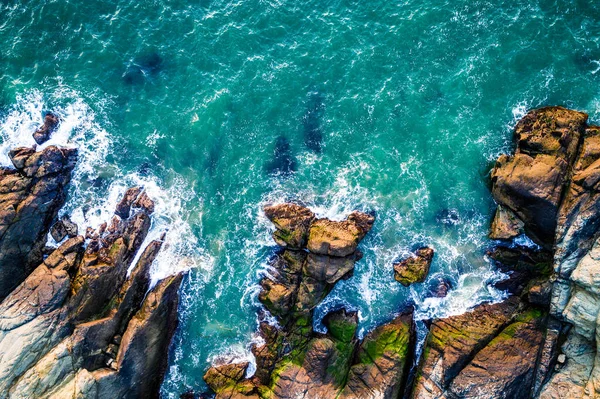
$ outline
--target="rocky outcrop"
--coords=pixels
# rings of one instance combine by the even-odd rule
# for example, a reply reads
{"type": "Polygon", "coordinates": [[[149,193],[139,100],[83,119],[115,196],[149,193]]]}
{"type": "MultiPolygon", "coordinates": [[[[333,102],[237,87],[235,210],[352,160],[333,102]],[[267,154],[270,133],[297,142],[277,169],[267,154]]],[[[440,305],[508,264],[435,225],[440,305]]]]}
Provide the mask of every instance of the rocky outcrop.
{"type": "Polygon", "coordinates": [[[177,324],[178,289],[183,275],[170,276],[150,288],[150,268],[162,244],[162,239],[150,243],[139,257],[136,263],[132,264],[148,233],[153,203],[143,192],[136,196],[125,218],[115,217],[109,227],[104,226],[98,231],[88,230],[88,239],[77,234],[77,226],[64,217],[53,230],[60,245],[52,250],[45,248],[47,235],[65,196],[65,192],[76,158],[76,150],[49,147],[40,152],[26,148],[15,149],[10,154],[16,170],[1,170],[0,185],[1,207],[3,214],[2,235],[0,239],[0,282],[7,293],[0,303],[0,398],[158,398],[159,388],[167,366],[169,344],[177,324]]]}
{"type": "MultiPolygon", "coordinates": [[[[504,155],[499,158],[491,175],[492,181],[492,193],[494,198],[503,209],[510,210],[524,225],[525,232],[542,246],[551,247],[553,243],[558,213],[564,190],[568,186],[571,173],[571,166],[577,157],[580,140],[585,130],[587,118],[586,114],[557,107],[547,107],[532,111],[516,124],[514,136],[517,143],[517,148],[513,156],[504,155]]],[[[512,224],[520,225],[518,220],[511,216],[512,224]]],[[[498,220],[496,224],[503,224],[498,220]]]]}
{"type": "Polygon", "coordinates": [[[0,169],[0,301],[19,285],[41,263],[47,235],[52,223],[65,200],[67,186],[77,159],[77,151],[73,149],[64,149],[51,146],[37,153],[33,148],[18,148],[11,151],[9,155],[15,169],[0,169]]]}
{"type": "Polygon", "coordinates": [[[43,125],[38,128],[33,134],[33,138],[38,145],[42,144],[49,140],[52,134],[57,128],[59,124],[60,120],[58,116],[53,113],[49,112],[45,114],[43,125]]]}
{"type": "Polygon", "coordinates": [[[298,205],[283,204],[265,208],[265,214],[277,227],[273,238],[283,248],[272,258],[268,276],[261,281],[260,300],[271,314],[276,317],[280,327],[275,327],[263,321],[259,328],[265,344],[252,347],[258,369],[250,379],[245,377],[247,364],[215,366],[208,370],[204,379],[219,398],[367,398],[394,398],[403,391],[412,357],[414,342],[412,313],[405,313],[371,332],[360,342],[356,336],[358,318],[356,313],[341,309],[328,314],[322,319],[328,333],[322,334],[313,331],[313,310],[326,296],[337,282],[351,275],[355,264],[362,256],[356,247],[373,226],[374,216],[355,211],[344,221],[331,221],[327,219],[316,219],[311,211],[298,205]]]}
{"type": "MultiPolygon", "coordinates": [[[[546,362],[540,362],[532,396],[544,398],[593,398],[600,394],[599,340],[597,323],[600,307],[598,284],[600,272],[597,241],[600,234],[600,200],[597,183],[600,179],[596,177],[600,153],[600,128],[586,125],[587,115],[557,107],[549,107],[529,112],[516,126],[517,149],[514,156],[500,158],[493,172],[493,194],[500,207],[493,226],[509,225],[501,214],[500,208],[511,209],[515,228],[495,228],[511,232],[494,238],[505,239],[512,236],[521,228],[540,245],[552,251],[552,259],[550,269],[550,280],[532,278],[531,272],[516,271],[532,280],[520,286],[529,302],[535,304],[546,303],[550,295],[550,316],[541,358],[546,362]],[[557,349],[557,341],[565,342],[557,349]],[[556,362],[556,371],[551,368],[556,362]]],[[[520,343],[524,349],[535,340],[531,337],[528,342],[520,343]]]]}
{"type": "Polygon", "coordinates": [[[429,270],[434,254],[434,250],[427,247],[421,247],[415,253],[415,255],[394,264],[393,266],[395,279],[403,285],[408,286],[414,283],[420,283],[424,282],[429,272],[429,270]]]}

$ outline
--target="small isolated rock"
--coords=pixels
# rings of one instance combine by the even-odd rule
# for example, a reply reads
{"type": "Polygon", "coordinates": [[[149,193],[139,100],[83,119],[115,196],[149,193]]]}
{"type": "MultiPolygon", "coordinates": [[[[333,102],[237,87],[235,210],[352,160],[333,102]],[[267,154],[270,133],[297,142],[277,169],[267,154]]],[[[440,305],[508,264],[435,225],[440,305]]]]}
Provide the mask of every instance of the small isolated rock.
{"type": "Polygon", "coordinates": [[[56,130],[60,121],[57,115],[49,112],[45,116],[43,125],[38,128],[33,134],[33,137],[37,144],[40,145],[44,143],[50,139],[50,137],[56,130]]]}
{"type": "Polygon", "coordinates": [[[413,283],[421,283],[426,279],[434,254],[434,250],[428,247],[422,247],[417,250],[414,256],[413,256],[394,264],[395,279],[403,285],[408,286],[413,283]]]}
{"type": "Polygon", "coordinates": [[[266,216],[275,226],[277,230],[273,233],[273,237],[278,245],[292,249],[299,249],[305,246],[307,239],[310,226],[315,217],[314,213],[307,208],[299,205],[288,203],[269,206],[265,206],[264,211],[266,216]]]}
{"type": "Polygon", "coordinates": [[[524,233],[524,223],[519,219],[517,215],[509,209],[500,205],[499,205],[496,211],[491,227],[489,238],[496,240],[508,240],[524,233]]]}
{"type": "Polygon", "coordinates": [[[561,353],[562,354],[559,354],[557,358],[557,362],[560,364],[564,364],[566,361],[566,355],[561,353]]]}
{"type": "Polygon", "coordinates": [[[60,242],[66,237],[72,238],[78,236],[78,228],[77,224],[71,221],[69,217],[65,215],[51,227],[51,235],[56,242],[60,242]]]}

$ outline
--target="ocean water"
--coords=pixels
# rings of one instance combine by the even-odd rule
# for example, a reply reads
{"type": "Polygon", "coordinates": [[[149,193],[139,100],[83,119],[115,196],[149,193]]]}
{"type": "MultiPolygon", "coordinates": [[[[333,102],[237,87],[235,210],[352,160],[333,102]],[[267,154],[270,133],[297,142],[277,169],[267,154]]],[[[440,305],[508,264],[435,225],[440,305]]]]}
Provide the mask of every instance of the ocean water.
{"type": "Polygon", "coordinates": [[[274,249],[269,224],[260,210],[264,204],[295,199],[311,207],[319,215],[341,220],[353,209],[376,211],[378,221],[360,248],[365,254],[351,279],[341,282],[317,310],[316,329],[326,310],[344,305],[359,312],[361,335],[413,303],[419,319],[458,313],[482,301],[500,299],[504,295],[488,286],[500,277],[485,258],[485,249],[494,244],[485,237],[494,208],[486,178],[497,155],[511,150],[511,127],[528,109],[544,105],[563,105],[588,112],[592,121],[600,121],[600,3],[591,1],[413,1],[301,1],[271,0],[239,1],[206,0],[192,1],[32,1],[1,0],[0,9],[0,164],[9,165],[7,150],[17,145],[33,145],[31,135],[48,109],[57,112],[64,121],[48,145],[77,145],[82,152],[64,211],[80,224],[95,225],[109,219],[119,196],[129,185],[143,185],[157,202],[150,239],[167,230],[167,243],[153,266],[154,281],[179,270],[190,270],[181,288],[180,323],[171,349],[170,364],[161,392],[165,398],[177,398],[184,390],[205,390],[202,375],[211,362],[249,358],[248,345],[256,339],[258,282],[274,249]],[[393,280],[392,262],[423,244],[437,250],[427,282],[406,289],[393,280]],[[430,298],[430,289],[440,280],[449,281],[453,289],[445,299],[430,298]]]}

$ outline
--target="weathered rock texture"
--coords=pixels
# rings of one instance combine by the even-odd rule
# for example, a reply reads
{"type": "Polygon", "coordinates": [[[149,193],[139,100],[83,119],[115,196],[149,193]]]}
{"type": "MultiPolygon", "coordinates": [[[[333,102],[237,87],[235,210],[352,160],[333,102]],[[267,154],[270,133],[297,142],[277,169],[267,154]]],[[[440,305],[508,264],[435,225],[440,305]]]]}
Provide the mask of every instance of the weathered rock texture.
{"type": "Polygon", "coordinates": [[[39,152],[25,147],[12,150],[9,155],[16,169],[0,169],[0,301],[4,298],[24,280],[42,261],[42,253],[51,224],[65,201],[67,186],[77,159],[77,151],[73,149],[62,149],[55,147],[49,147],[39,152]]]}
{"type": "MultiPolygon", "coordinates": [[[[312,331],[312,311],[339,279],[349,275],[360,255],[355,248],[370,228],[373,218],[357,212],[341,223],[317,218],[308,209],[289,204],[266,208],[265,212],[276,226],[275,239],[284,249],[274,257],[269,276],[263,279],[259,299],[278,320],[280,329],[263,322],[260,328],[266,344],[254,348],[257,364],[257,372],[251,379],[245,376],[247,364],[227,365],[211,368],[204,378],[219,398],[357,398],[472,399],[587,398],[600,397],[600,164],[600,127],[587,126],[587,114],[558,107],[547,107],[529,112],[515,127],[516,150],[514,155],[500,156],[492,172],[492,193],[498,205],[491,227],[490,237],[501,242],[526,234],[539,245],[526,248],[513,243],[500,243],[486,254],[509,277],[495,285],[508,293],[508,298],[500,303],[480,305],[464,314],[431,321],[418,363],[411,373],[408,369],[413,352],[411,314],[404,314],[371,332],[359,343],[355,336],[356,315],[342,310],[330,313],[323,321],[328,334],[318,334],[312,331]]],[[[434,251],[422,249],[415,256],[395,265],[396,279],[405,285],[424,280],[434,251]]]]}
{"type": "Polygon", "coordinates": [[[169,344],[177,324],[178,289],[182,278],[181,274],[164,279],[150,290],[150,267],[161,246],[162,240],[152,242],[143,250],[128,279],[127,273],[149,230],[152,205],[147,200],[126,218],[115,217],[110,227],[89,235],[96,238],[88,239],[77,235],[70,221],[62,220],[65,234],[60,233],[61,245],[43,258],[42,253],[51,224],[64,200],[66,186],[76,159],[76,150],[49,147],[40,152],[26,148],[15,149],[10,155],[17,170],[1,170],[0,190],[3,223],[0,241],[0,284],[6,295],[0,303],[0,398],[157,398],[161,382],[167,366],[169,344]]]}
{"type": "Polygon", "coordinates": [[[422,247],[416,251],[415,255],[394,264],[394,274],[396,281],[400,282],[402,285],[407,286],[414,283],[419,283],[424,282],[428,274],[430,266],[434,255],[434,250],[427,247],[422,247]]]}
{"type": "MultiPolygon", "coordinates": [[[[551,398],[593,398],[600,395],[600,360],[598,322],[600,307],[600,256],[598,240],[600,233],[600,200],[598,183],[600,179],[600,128],[586,125],[588,115],[558,107],[549,107],[529,112],[516,126],[517,149],[514,156],[501,156],[492,174],[494,197],[500,206],[493,225],[492,237],[505,239],[524,231],[541,246],[552,252],[551,282],[533,278],[528,284],[516,284],[518,289],[522,289],[529,302],[539,304],[551,297],[549,309],[550,317],[541,357],[545,362],[540,363],[532,397],[551,398]],[[562,360],[552,369],[560,351],[562,360]],[[564,343],[559,349],[556,344],[557,340],[564,343]],[[501,214],[510,211],[508,217],[501,214]]],[[[535,261],[537,254],[524,263],[522,258],[513,264],[534,264],[538,270],[546,269],[547,261],[535,261]]],[[[535,341],[531,339],[519,345],[525,349],[535,341]]],[[[529,278],[533,276],[530,270],[524,274],[529,278]]],[[[523,273],[523,268],[517,267],[516,273],[523,273]]]]}
{"type": "Polygon", "coordinates": [[[316,218],[310,210],[291,203],[265,207],[265,213],[277,228],[273,238],[283,247],[272,259],[269,275],[262,280],[259,299],[279,323],[280,328],[262,322],[259,329],[266,343],[253,348],[258,368],[252,379],[245,378],[246,364],[216,366],[208,370],[204,378],[207,383],[216,393],[218,398],[381,398],[396,398],[403,391],[411,361],[414,344],[412,313],[403,313],[390,322],[372,331],[360,342],[356,337],[358,315],[343,309],[329,313],[323,320],[328,334],[320,334],[313,331],[313,309],[326,297],[338,280],[351,276],[356,261],[362,257],[356,246],[371,228],[375,217],[355,211],[344,221],[338,222],[316,218]]]}

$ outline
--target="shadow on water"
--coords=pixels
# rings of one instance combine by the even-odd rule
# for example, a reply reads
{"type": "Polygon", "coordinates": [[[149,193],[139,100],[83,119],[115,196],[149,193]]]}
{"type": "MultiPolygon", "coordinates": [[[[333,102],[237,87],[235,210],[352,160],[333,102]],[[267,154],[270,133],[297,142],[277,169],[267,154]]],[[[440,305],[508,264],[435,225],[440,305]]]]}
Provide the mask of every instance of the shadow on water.
{"type": "Polygon", "coordinates": [[[322,119],[324,108],[323,97],[319,91],[313,90],[308,93],[308,97],[307,108],[303,117],[303,123],[304,141],[307,148],[316,153],[321,153],[323,141],[322,124],[322,119]]]}
{"type": "Polygon", "coordinates": [[[594,50],[589,48],[582,51],[575,52],[573,56],[573,60],[575,65],[581,70],[585,72],[591,72],[596,73],[596,71],[600,70],[600,50],[594,50]]]}
{"type": "Polygon", "coordinates": [[[266,171],[270,174],[276,174],[287,175],[295,171],[297,167],[295,158],[292,153],[290,144],[288,140],[285,136],[279,136],[275,142],[273,157],[271,161],[266,166],[266,171]]]}
{"type": "Polygon", "coordinates": [[[138,85],[144,83],[148,79],[157,76],[162,70],[164,66],[164,62],[163,59],[158,52],[150,52],[138,56],[131,62],[123,76],[124,82],[129,85],[138,85]]]}

